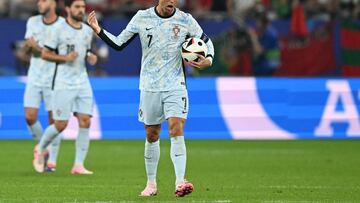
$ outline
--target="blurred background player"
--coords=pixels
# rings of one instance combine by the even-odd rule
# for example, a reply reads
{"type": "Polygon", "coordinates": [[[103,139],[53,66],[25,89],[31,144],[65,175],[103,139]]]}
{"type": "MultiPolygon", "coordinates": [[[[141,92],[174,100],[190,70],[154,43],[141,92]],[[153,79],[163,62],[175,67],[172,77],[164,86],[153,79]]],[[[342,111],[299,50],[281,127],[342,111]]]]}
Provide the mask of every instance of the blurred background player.
{"type": "Polygon", "coordinates": [[[52,106],[54,110],[54,117],[55,123],[47,128],[38,145],[38,153],[34,163],[34,167],[37,172],[43,172],[44,154],[46,148],[52,140],[56,138],[66,127],[72,111],[77,118],[79,125],[79,130],[76,142],[76,156],[74,165],[71,171],[72,174],[92,174],[94,173],[84,168],[84,162],[88,151],[90,139],[89,134],[90,120],[93,110],[93,95],[91,86],[87,74],[85,60],[93,66],[97,61],[97,56],[90,52],[93,33],[92,29],[82,22],[85,14],[85,7],[86,5],[84,0],[65,0],[65,7],[67,15],[66,22],[60,24],[54,29],[49,32],[47,39],[44,44],[45,48],[42,51],[42,57],[47,60],[53,61],[58,63],[54,85],[52,106]],[[56,49],[58,54],[55,52],[56,49]]]}
{"type": "MultiPolygon", "coordinates": [[[[42,101],[44,102],[46,111],[48,111],[48,121],[50,125],[54,123],[52,116],[51,101],[51,89],[55,74],[56,63],[43,60],[41,57],[41,52],[43,48],[46,37],[46,33],[60,23],[64,22],[64,19],[56,14],[57,1],[53,0],[39,0],[37,4],[40,15],[33,16],[27,21],[26,34],[25,33],[26,44],[25,48],[31,55],[30,66],[28,72],[28,79],[24,96],[25,116],[28,128],[36,141],[39,141],[43,133],[43,129],[41,124],[38,120],[38,112],[42,101]]],[[[61,136],[59,136],[51,142],[48,164],[48,171],[55,171],[61,136]]],[[[35,146],[34,153],[37,153],[35,146]]]]}
{"type": "Polygon", "coordinates": [[[191,193],[193,189],[193,185],[184,180],[186,165],[186,150],[184,138],[184,127],[188,112],[188,94],[187,92],[183,61],[180,52],[181,46],[187,37],[195,37],[203,39],[206,42],[209,49],[209,54],[206,58],[201,56],[199,62],[193,62],[189,65],[202,69],[211,66],[214,53],[214,48],[212,43],[192,16],[183,12],[176,8],[177,4],[177,0],[159,0],[156,7],[152,7],[146,10],[141,10],[134,16],[125,29],[116,37],[99,26],[95,12],[90,13],[88,23],[100,37],[103,40],[110,46],[119,51],[125,47],[139,34],[143,53],[140,77],[140,86],[141,94],[140,99],[139,120],[145,124],[146,135],[145,152],[144,156],[147,175],[148,178],[147,185],[140,195],[143,196],[151,196],[156,195],[157,191],[156,178],[156,173],[160,155],[160,149],[159,140],[161,127],[161,123],[167,120],[169,127],[169,132],[171,139],[171,158],[174,165],[176,178],[175,186],[176,184],[175,196],[181,197],[191,193]]]}

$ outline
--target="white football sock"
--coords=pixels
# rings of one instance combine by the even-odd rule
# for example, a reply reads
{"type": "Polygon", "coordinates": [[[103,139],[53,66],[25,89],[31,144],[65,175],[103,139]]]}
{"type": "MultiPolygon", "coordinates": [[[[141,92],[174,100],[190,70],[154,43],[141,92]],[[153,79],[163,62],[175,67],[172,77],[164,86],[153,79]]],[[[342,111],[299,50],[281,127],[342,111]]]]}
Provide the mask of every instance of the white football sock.
{"type": "Polygon", "coordinates": [[[153,143],[149,143],[146,139],[144,156],[146,169],[148,179],[148,183],[156,184],[156,178],[157,168],[160,156],[160,140],[157,141],[153,143]]]}
{"type": "Polygon", "coordinates": [[[43,129],[41,123],[38,121],[36,121],[33,125],[29,126],[31,125],[27,125],[28,128],[32,135],[34,139],[34,140],[39,141],[43,133],[43,129]]]}
{"type": "Polygon", "coordinates": [[[75,165],[83,165],[88,152],[90,141],[89,132],[89,128],[79,128],[78,137],[77,135],[76,144],[76,154],[75,165]]]}
{"type": "Polygon", "coordinates": [[[174,166],[176,178],[176,182],[183,182],[184,180],[185,173],[186,167],[186,148],[184,138],[184,136],[178,136],[176,137],[172,137],[171,140],[171,150],[170,155],[174,166]]]}
{"type": "Polygon", "coordinates": [[[60,133],[51,143],[49,151],[49,155],[48,162],[54,163],[56,164],[59,151],[61,141],[61,137],[62,137],[60,133]]]}
{"type": "Polygon", "coordinates": [[[54,124],[53,124],[49,126],[48,126],[45,131],[42,137],[41,137],[40,141],[38,145],[38,153],[42,153],[53,140],[57,136],[58,136],[60,132],[57,130],[54,124]]]}

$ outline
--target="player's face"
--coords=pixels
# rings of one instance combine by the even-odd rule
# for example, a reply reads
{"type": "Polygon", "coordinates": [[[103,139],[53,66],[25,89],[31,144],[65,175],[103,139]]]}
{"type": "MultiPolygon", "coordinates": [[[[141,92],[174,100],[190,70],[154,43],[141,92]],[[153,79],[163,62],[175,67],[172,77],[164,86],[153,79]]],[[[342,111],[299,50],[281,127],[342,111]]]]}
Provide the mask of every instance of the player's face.
{"type": "Polygon", "coordinates": [[[174,10],[177,5],[177,0],[159,0],[159,6],[162,11],[167,15],[171,15],[174,11],[174,10]]]}
{"type": "Polygon", "coordinates": [[[51,9],[54,2],[52,1],[54,0],[38,0],[37,7],[38,5],[38,10],[41,15],[46,15],[51,9]]]}
{"type": "Polygon", "coordinates": [[[78,0],[73,2],[70,8],[68,8],[68,16],[69,14],[71,18],[77,21],[83,21],[83,17],[84,19],[86,5],[84,0],[78,0]]]}

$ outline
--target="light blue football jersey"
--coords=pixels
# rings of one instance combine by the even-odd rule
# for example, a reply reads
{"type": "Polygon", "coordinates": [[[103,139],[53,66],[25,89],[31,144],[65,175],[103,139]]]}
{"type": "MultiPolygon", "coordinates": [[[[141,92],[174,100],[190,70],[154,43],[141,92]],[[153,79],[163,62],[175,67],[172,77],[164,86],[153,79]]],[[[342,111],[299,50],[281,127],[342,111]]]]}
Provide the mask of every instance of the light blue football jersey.
{"type": "Polygon", "coordinates": [[[86,68],[86,61],[87,53],[90,49],[93,35],[93,30],[87,25],[83,23],[80,29],[75,28],[73,27],[65,21],[57,26],[49,32],[46,40],[44,46],[51,50],[56,50],[59,55],[66,55],[73,51],[77,52],[78,56],[75,61],[71,62],[60,63],[57,65],[54,85],[54,89],[80,89],[87,86],[89,82],[88,76],[86,68]]]}
{"type": "MultiPolygon", "coordinates": [[[[30,66],[28,72],[28,83],[36,86],[43,87],[51,87],[53,79],[55,73],[55,69],[56,63],[47,61],[42,59],[41,56],[36,56],[32,55],[30,61],[30,66]]],[[[56,21],[50,24],[46,24],[43,20],[43,15],[38,15],[29,18],[27,22],[26,28],[25,39],[32,37],[37,41],[40,47],[44,47],[44,42],[48,35],[46,35],[49,31],[65,21],[63,17],[58,17],[56,21]]]]}
{"type": "Polygon", "coordinates": [[[138,35],[140,38],[142,50],[142,58],[140,78],[140,90],[151,91],[164,91],[186,89],[186,85],[184,69],[181,53],[181,46],[187,37],[193,37],[202,38],[206,43],[208,47],[208,56],[214,57],[214,48],[211,41],[204,33],[202,29],[192,16],[177,9],[172,16],[166,17],[161,17],[157,12],[154,6],[145,10],[141,10],[136,13],[127,26],[117,37],[103,29],[99,35],[104,41],[112,47],[118,50],[122,50],[128,43],[138,35]]]}

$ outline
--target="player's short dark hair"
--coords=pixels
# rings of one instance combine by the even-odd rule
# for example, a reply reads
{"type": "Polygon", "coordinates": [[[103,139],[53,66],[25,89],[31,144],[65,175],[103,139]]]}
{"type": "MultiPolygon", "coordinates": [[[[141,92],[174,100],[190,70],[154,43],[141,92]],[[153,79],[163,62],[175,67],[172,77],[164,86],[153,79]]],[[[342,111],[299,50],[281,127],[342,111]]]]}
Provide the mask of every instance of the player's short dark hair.
{"type": "MultiPolygon", "coordinates": [[[[71,6],[73,3],[74,2],[79,0],[65,0],[64,3],[66,7],[71,7],[71,6]]],[[[86,0],[84,0],[84,1],[85,1],[86,0]]]]}

